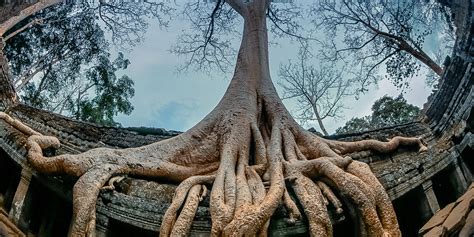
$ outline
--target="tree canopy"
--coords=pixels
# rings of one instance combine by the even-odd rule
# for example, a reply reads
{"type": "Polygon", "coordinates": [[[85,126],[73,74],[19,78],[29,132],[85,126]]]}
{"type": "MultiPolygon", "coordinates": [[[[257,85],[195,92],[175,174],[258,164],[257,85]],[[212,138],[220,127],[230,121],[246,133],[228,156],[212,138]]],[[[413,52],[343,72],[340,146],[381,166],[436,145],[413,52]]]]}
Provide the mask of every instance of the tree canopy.
{"type": "Polygon", "coordinates": [[[111,61],[110,46],[94,14],[88,13],[89,9],[72,4],[62,4],[44,10],[27,18],[8,32],[14,32],[29,24],[29,29],[18,33],[13,39],[7,41],[5,51],[9,61],[16,89],[20,94],[24,103],[83,120],[109,126],[115,126],[120,125],[114,121],[113,117],[119,113],[130,114],[133,108],[129,100],[134,95],[133,82],[127,75],[118,77],[119,70],[126,69],[130,62],[120,52],[115,61],[111,61]]]}
{"type": "MultiPolygon", "coordinates": [[[[439,77],[444,70],[434,58],[434,54],[428,52],[425,43],[427,36],[434,33],[445,34],[442,29],[450,26],[450,21],[444,17],[447,10],[435,1],[420,1],[404,0],[396,1],[388,0],[376,1],[354,0],[323,0],[316,2],[311,11],[317,28],[323,28],[326,38],[322,41],[325,46],[323,52],[326,60],[344,60],[352,63],[353,71],[361,80],[361,89],[365,90],[366,85],[381,80],[383,74],[397,86],[402,87],[408,84],[407,79],[417,74],[421,65],[425,65],[439,77]],[[385,73],[380,74],[381,65],[385,65],[385,73]]],[[[432,51],[438,52],[439,48],[432,51]]]]}
{"type": "Polygon", "coordinates": [[[375,101],[371,109],[373,114],[363,117],[355,117],[349,120],[343,127],[339,127],[336,131],[337,134],[360,132],[385,127],[411,122],[415,120],[419,116],[420,110],[418,107],[407,103],[406,99],[401,94],[395,98],[386,95],[375,101]]]}

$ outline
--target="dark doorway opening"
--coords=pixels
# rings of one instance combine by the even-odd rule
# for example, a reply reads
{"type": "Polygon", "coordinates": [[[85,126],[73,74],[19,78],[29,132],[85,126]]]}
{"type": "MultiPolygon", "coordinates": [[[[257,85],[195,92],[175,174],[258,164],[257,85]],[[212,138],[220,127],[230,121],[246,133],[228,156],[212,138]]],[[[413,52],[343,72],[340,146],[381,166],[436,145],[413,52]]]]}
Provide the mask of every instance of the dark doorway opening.
{"type": "Polygon", "coordinates": [[[72,215],[72,205],[38,181],[36,177],[32,177],[29,188],[24,201],[23,213],[19,221],[19,226],[26,232],[28,232],[36,236],[67,236],[68,231],[72,215]]]}
{"type": "Polygon", "coordinates": [[[13,199],[21,177],[21,168],[16,162],[11,159],[7,153],[0,149],[0,194],[3,199],[3,208],[8,212],[10,211],[13,199]]]}
{"type": "Polygon", "coordinates": [[[418,236],[418,232],[419,230],[433,214],[430,207],[425,194],[422,187],[418,185],[418,187],[410,191],[401,197],[392,202],[395,210],[402,234],[402,236],[418,236]]]}
{"type": "Polygon", "coordinates": [[[446,167],[446,168],[439,172],[432,178],[433,188],[434,191],[438,200],[438,203],[441,209],[448,204],[455,201],[461,194],[458,186],[460,185],[454,176],[455,167],[451,166],[446,167]]]}
{"type": "Polygon", "coordinates": [[[473,173],[474,175],[474,151],[471,147],[467,146],[466,147],[462,152],[461,154],[461,158],[464,162],[468,168],[472,175],[473,173]]]}

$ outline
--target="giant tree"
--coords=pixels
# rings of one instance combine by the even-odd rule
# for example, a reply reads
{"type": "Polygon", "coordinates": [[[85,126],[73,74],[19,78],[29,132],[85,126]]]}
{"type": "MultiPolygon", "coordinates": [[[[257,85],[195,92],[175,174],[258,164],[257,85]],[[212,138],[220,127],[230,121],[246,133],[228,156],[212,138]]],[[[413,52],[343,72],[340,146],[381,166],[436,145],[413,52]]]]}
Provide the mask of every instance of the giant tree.
{"type": "MultiPolygon", "coordinates": [[[[289,188],[293,189],[309,221],[309,229],[313,236],[326,236],[332,234],[332,227],[324,199],[328,200],[341,212],[342,204],[333,192],[337,192],[346,197],[358,211],[363,224],[360,225],[369,236],[400,235],[396,217],[389,198],[367,164],[351,159],[347,154],[355,151],[371,149],[380,152],[391,152],[401,145],[418,145],[422,151],[427,149],[419,138],[394,137],[388,143],[371,140],[348,142],[325,140],[305,130],[296,123],[282,103],[273,85],[270,75],[268,53],[268,39],[266,14],[271,6],[269,0],[256,0],[252,1],[234,0],[223,1],[217,0],[212,10],[210,28],[221,10],[230,9],[243,19],[243,34],[233,77],[224,96],[217,106],[200,122],[189,130],[171,139],[136,148],[118,149],[99,148],[75,155],[65,154],[52,157],[44,157],[42,149],[60,146],[58,138],[42,135],[2,112],[0,116],[31,137],[27,140],[28,160],[33,168],[43,173],[72,175],[79,178],[73,189],[73,218],[70,232],[72,236],[87,236],[94,233],[96,200],[101,188],[112,176],[125,174],[138,177],[161,178],[179,184],[174,199],[162,220],[160,235],[167,236],[185,235],[190,228],[200,195],[204,195],[205,185],[212,185],[210,196],[210,207],[213,235],[242,236],[265,235],[270,218],[282,200],[291,218],[300,218],[301,214],[295,202],[288,193],[289,188]]],[[[215,43],[214,38],[205,36],[209,43],[215,43]]]]}

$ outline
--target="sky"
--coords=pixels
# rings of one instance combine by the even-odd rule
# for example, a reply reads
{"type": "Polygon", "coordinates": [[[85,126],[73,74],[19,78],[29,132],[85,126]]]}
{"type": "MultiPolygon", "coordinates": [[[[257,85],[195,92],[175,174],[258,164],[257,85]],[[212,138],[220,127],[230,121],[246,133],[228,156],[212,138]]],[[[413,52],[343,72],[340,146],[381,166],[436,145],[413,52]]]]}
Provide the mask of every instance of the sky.
{"type": "MultiPolygon", "coordinates": [[[[132,62],[127,69],[121,72],[131,77],[135,84],[135,95],[131,100],[135,110],[129,115],[118,115],[115,119],[125,127],[138,126],[165,128],[169,130],[186,131],[201,120],[208,113],[214,108],[222,97],[233,75],[219,73],[209,74],[197,71],[190,71],[186,73],[177,73],[177,68],[185,58],[174,55],[169,51],[175,42],[180,32],[189,30],[189,24],[183,20],[174,20],[167,29],[160,29],[155,21],[151,20],[142,42],[131,50],[123,53],[132,62]]],[[[342,119],[327,118],[324,122],[329,133],[334,133],[338,127],[343,126],[345,122],[353,117],[359,117],[371,114],[370,109],[374,101],[385,95],[397,96],[402,92],[386,80],[382,80],[357,100],[353,97],[346,98],[343,103],[348,109],[344,110],[342,119]]],[[[298,47],[289,40],[280,40],[278,45],[270,45],[269,51],[271,76],[281,96],[282,90],[278,83],[279,64],[288,62],[288,59],[296,59],[298,47]]],[[[410,88],[406,90],[404,95],[408,102],[422,108],[432,89],[425,85],[424,75],[423,71],[419,76],[410,80],[410,88]]],[[[290,112],[296,111],[295,101],[284,100],[283,102],[290,112]]],[[[303,127],[319,129],[315,123],[308,123],[303,127]]],[[[427,46],[435,44],[436,38],[428,38],[427,46]]]]}

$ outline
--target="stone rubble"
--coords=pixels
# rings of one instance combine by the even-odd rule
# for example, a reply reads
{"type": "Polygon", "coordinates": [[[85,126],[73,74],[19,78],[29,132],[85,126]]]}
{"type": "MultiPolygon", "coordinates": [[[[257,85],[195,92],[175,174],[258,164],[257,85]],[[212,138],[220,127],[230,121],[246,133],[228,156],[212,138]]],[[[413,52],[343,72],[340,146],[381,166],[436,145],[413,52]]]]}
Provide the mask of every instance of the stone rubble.
{"type": "Polygon", "coordinates": [[[471,184],[466,193],[459,198],[454,202],[449,204],[445,207],[434,214],[428,222],[420,229],[419,234],[424,237],[453,236],[466,237],[474,235],[474,212],[473,208],[474,204],[474,184],[471,184]]]}

